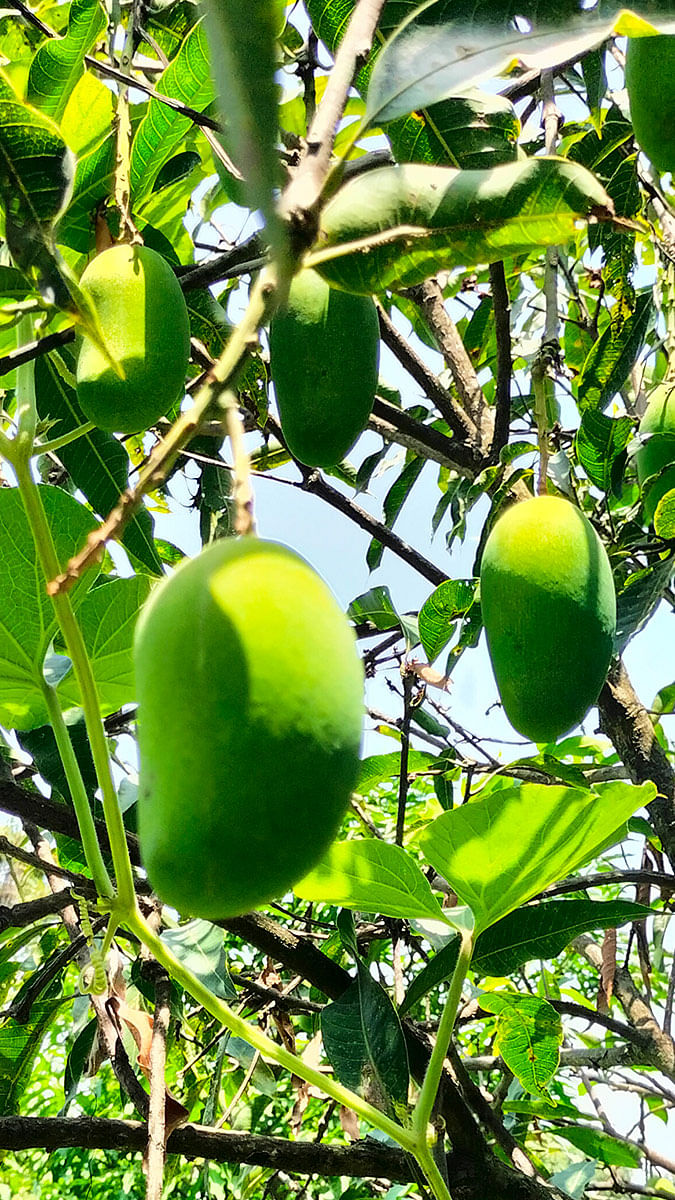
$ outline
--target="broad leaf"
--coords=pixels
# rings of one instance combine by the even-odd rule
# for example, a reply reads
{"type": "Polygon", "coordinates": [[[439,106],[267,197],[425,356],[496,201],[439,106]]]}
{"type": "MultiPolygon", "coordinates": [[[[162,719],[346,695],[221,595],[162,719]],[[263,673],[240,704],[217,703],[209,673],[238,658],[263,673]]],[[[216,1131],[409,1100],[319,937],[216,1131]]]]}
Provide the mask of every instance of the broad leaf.
{"type": "Polygon", "coordinates": [[[226,1000],[237,999],[237,993],[227,970],[225,956],[223,930],[205,920],[196,919],[174,929],[167,929],[162,932],[162,940],[177,958],[207,987],[217,996],[226,1000]]]}
{"type": "Polygon", "coordinates": [[[357,625],[366,622],[373,624],[377,630],[385,631],[399,626],[400,620],[392,602],[389,590],[386,586],[376,586],[353,600],[349,607],[347,615],[357,625]]]}
{"type": "MultiPolygon", "coordinates": [[[[149,593],[150,585],[147,575],[129,578],[113,579],[90,591],[83,601],[78,611],[78,619],[90,660],[103,716],[114,712],[135,699],[135,692],[132,653],[133,635],[142,604],[149,593]]],[[[58,687],[60,702],[64,707],[81,705],[81,696],[75,677],[71,672],[58,687]]]]}
{"type": "Polygon", "coordinates": [[[415,862],[401,847],[376,839],[369,840],[337,842],[332,845],[321,863],[295,886],[294,890],[300,898],[398,918],[429,918],[444,921],[444,914],[433,894],[427,881],[415,862]]]}
{"type": "MultiPolygon", "coordinates": [[[[122,443],[110,434],[95,429],[62,447],[57,453],[75,485],[81,490],[94,510],[102,519],[117,505],[120,494],[127,488],[130,465],[129,457],[122,443]]],[[[63,347],[61,354],[65,370],[53,356],[43,356],[35,363],[35,381],[38,409],[41,419],[50,418],[54,423],[49,436],[58,437],[73,430],[86,421],[79,406],[72,378],[76,363],[69,347],[63,347]]],[[[122,543],[126,550],[153,575],[161,575],[162,569],[153,541],[153,523],[149,511],[142,507],[133,518],[123,536],[122,543]]]]}
{"type": "Polygon", "coordinates": [[[219,0],[207,0],[206,15],[213,72],[219,97],[219,105],[225,124],[224,142],[246,182],[246,188],[252,207],[261,209],[266,222],[271,243],[280,249],[284,235],[276,214],[275,191],[280,182],[276,145],[278,130],[277,88],[275,83],[277,15],[269,0],[228,0],[226,5],[219,0]]]}
{"type": "MultiPolygon", "coordinates": [[[[189,119],[157,98],[151,98],[147,111],[137,130],[133,141],[130,165],[130,180],[132,200],[135,207],[153,190],[153,185],[160,171],[170,158],[192,124],[189,119]]],[[[213,101],[215,92],[209,69],[209,49],[204,23],[200,22],[189,31],[176,56],[157,81],[156,91],[201,112],[213,101]]]]}
{"type": "Polygon", "coordinates": [[[576,450],[579,461],[592,483],[608,492],[612,485],[614,464],[625,449],[631,437],[634,426],[630,417],[609,418],[598,409],[588,408],[583,413],[581,424],[576,436],[576,450]]]}
{"type": "MultiPolygon", "coordinates": [[[[423,21],[407,23],[388,43],[378,57],[369,83],[367,117],[379,123],[390,121],[461,91],[469,84],[500,74],[517,64],[524,68],[540,71],[579,57],[608,38],[612,32],[629,33],[633,28],[630,13],[618,21],[614,15],[580,14],[580,4],[560,4],[556,11],[541,4],[522,4],[517,7],[518,14],[528,19],[528,27],[513,22],[513,5],[450,5],[444,0],[425,12],[423,21]]],[[[675,23],[658,22],[663,32],[675,31],[675,23]]],[[[613,9],[615,15],[621,10],[618,3],[613,9]]]]}
{"type": "Polygon", "coordinates": [[[665,493],[659,501],[654,514],[654,528],[655,532],[658,536],[668,540],[675,538],[675,488],[665,493]]]}
{"type": "Polygon", "coordinates": [[[624,384],[641,350],[653,311],[651,289],[638,297],[634,313],[625,320],[611,321],[592,347],[576,382],[576,391],[579,408],[583,414],[590,408],[601,411],[624,384]]]}
{"type": "Polygon", "coordinates": [[[554,900],[520,908],[498,921],[478,937],[472,959],[472,969],[480,974],[498,977],[510,975],[525,963],[535,959],[548,960],[558,956],[577,935],[590,930],[612,928],[631,921],[644,920],[653,911],[641,905],[623,901],[598,902],[587,899],[554,900]]]}
{"type": "MultiPolygon", "coordinates": [[[[19,490],[15,488],[2,488],[0,492],[0,721],[9,728],[28,729],[47,723],[41,684],[42,664],[57,627],[53,604],[46,591],[46,581],[42,572],[19,490]]],[[[61,566],[75,553],[96,525],[92,514],[67,493],[52,487],[40,487],[40,492],[61,566]]],[[[90,571],[76,583],[70,593],[72,603],[77,606],[95,578],[95,572],[90,571]]]]}
{"type": "Polygon", "coordinates": [[[472,909],[480,932],[551,884],[592,859],[613,840],[629,816],[652,800],[657,791],[651,782],[638,786],[622,783],[599,784],[595,791],[569,787],[530,784],[499,790],[441,815],[417,836],[424,855],[438,873],[448,881],[463,902],[472,909]]]}
{"type": "Polygon", "coordinates": [[[451,639],[455,631],[455,623],[457,618],[466,614],[473,603],[475,595],[475,582],[471,580],[449,580],[439,586],[425,602],[419,614],[419,627],[421,643],[429,662],[433,662],[451,639]]]}
{"type": "Polygon", "coordinates": [[[671,579],[675,566],[671,555],[667,555],[648,568],[643,568],[633,573],[617,593],[617,623],[615,637],[615,652],[621,654],[631,638],[645,626],[653,613],[671,579]]]}
{"type": "Polygon", "coordinates": [[[47,40],[37,49],[29,71],[27,94],[28,101],[58,122],[61,118],[73,88],[84,72],[84,57],[92,48],[107,25],[106,14],[99,0],[71,0],[67,33],[64,37],[47,40]]]}
{"type": "Polygon", "coordinates": [[[480,1005],[485,1011],[498,1014],[497,1034],[494,1047],[527,1092],[546,1097],[546,1085],[556,1072],[559,1061],[559,1052],[563,1037],[561,1018],[546,1000],[538,996],[499,992],[480,995],[480,1005]]]}
{"type": "MultiPolygon", "coordinates": [[[[400,750],[387,754],[373,755],[361,761],[359,777],[354,789],[358,794],[365,796],[371,793],[381,784],[390,781],[400,774],[401,758],[400,750]]],[[[425,752],[414,750],[408,750],[408,774],[419,772],[432,772],[437,762],[436,756],[425,752]]]]}
{"type": "Polygon", "coordinates": [[[316,266],[329,282],[346,290],[368,294],[415,285],[439,270],[487,263],[554,244],[564,244],[575,235],[579,220],[610,218],[613,204],[595,177],[579,165],[553,158],[532,158],[486,171],[456,171],[450,168],[419,165],[380,168],[348,181],[323,211],[318,242],[307,264],[316,266]]]}
{"type": "Polygon", "coordinates": [[[359,959],[357,978],[337,1001],[324,1007],[321,1016],[321,1027],[325,1051],[340,1082],[363,1096],[377,1107],[393,1115],[407,1104],[409,1073],[405,1041],[398,1017],[386,991],[373,980],[364,964],[359,959]]]}
{"type": "Polygon", "coordinates": [[[11,1018],[0,1027],[0,1116],[16,1116],[22,1093],[30,1077],[34,1062],[46,1030],[55,1017],[63,1001],[59,998],[35,1002],[31,1007],[29,1020],[24,1025],[11,1018]]]}
{"type": "Polygon", "coordinates": [[[637,1169],[642,1164],[642,1153],[639,1147],[631,1145],[600,1130],[581,1125],[571,1126],[563,1126],[557,1125],[554,1130],[556,1136],[565,1140],[591,1158],[605,1165],[637,1169]]]}

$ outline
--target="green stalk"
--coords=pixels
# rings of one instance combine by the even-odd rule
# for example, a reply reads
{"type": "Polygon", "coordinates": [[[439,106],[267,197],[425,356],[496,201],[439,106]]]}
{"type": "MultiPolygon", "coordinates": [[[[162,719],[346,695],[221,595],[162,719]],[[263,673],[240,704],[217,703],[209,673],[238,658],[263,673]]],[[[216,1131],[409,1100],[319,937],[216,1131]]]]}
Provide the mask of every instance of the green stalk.
{"type": "Polygon", "coordinates": [[[423,1149],[419,1149],[415,1155],[416,1161],[423,1172],[436,1200],[452,1200],[450,1192],[429,1148],[425,1145],[423,1149]]]}
{"type": "Polygon", "coordinates": [[[416,1139],[412,1133],[352,1091],[307,1064],[263,1033],[260,1029],[241,1018],[223,1001],[215,996],[171,951],[137,910],[131,915],[124,917],[123,922],[127,929],[141,939],[156,959],[187,992],[216,1019],[220,1021],[231,1033],[249,1042],[262,1056],[275,1062],[282,1067],[328,1095],[338,1103],[353,1110],[357,1115],[393,1139],[406,1151],[416,1156],[418,1148],[416,1139]]]}
{"type": "Polygon", "coordinates": [[[469,966],[473,949],[473,934],[463,929],[460,933],[460,947],[447,998],[441,1017],[435,1042],[415,1109],[413,1115],[412,1127],[420,1144],[427,1145],[427,1133],[435,1100],[441,1080],[443,1065],[451,1039],[462,989],[469,966]]]}
{"type": "MultiPolygon", "coordinates": [[[[68,595],[62,593],[51,596],[55,611],[79,687],[83,711],[98,783],[102,793],[104,813],[110,841],[121,910],[131,911],[136,907],[133,877],[122,818],[112,777],[105,733],[101,717],[97,690],[85,644],[68,595]]],[[[18,455],[12,462],[36,546],[41,566],[47,580],[53,579],[61,570],[39,491],[31,475],[29,460],[18,455]]],[[[111,895],[107,888],[104,895],[111,895]]]]}
{"type": "Polygon", "coordinates": [[[93,422],[86,422],[71,430],[71,431],[51,440],[41,443],[35,443],[33,447],[33,456],[54,452],[71,443],[95,429],[96,427],[93,422]]]}
{"type": "Polygon", "coordinates": [[[103,859],[85,786],[63,715],[56,690],[42,678],[42,689],[51,725],[70,791],[83,844],[87,864],[92,873],[95,885],[100,895],[111,898],[115,893],[103,859]]]}

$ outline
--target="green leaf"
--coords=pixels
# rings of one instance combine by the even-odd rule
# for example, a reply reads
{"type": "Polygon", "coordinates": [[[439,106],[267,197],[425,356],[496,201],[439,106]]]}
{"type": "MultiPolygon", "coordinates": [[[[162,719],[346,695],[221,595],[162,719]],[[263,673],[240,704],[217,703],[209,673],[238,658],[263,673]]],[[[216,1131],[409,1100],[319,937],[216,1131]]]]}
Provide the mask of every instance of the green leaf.
{"type": "Polygon", "coordinates": [[[277,86],[275,81],[277,20],[274,8],[267,0],[228,0],[227,5],[218,0],[207,0],[206,15],[212,66],[225,128],[223,142],[246,182],[245,186],[252,207],[262,210],[271,243],[279,249],[284,244],[285,232],[276,214],[275,191],[280,182],[276,145],[278,130],[277,86]]]}
{"type": "Polygon", "coordinates": [[[581,424],[576,436],[576,449],[579,462],[593,484],[605,491],[609,491],[612,485],[613,465],[625,449],[631,437],[633,429],[633,422],[630,417],[609,418],[597,409],[589,408],[583,412],[581,424]]]}
{"type": "MultiPolygon", "coordinates": [[[[91,664],[103,716],[116,711],[136,699],[132,655],[133,634],[141,606],[149,593],[150,583],[146,575],[113,579],[94,589],[85,597],[78,611],[78,619],[91,664]]],[[[77,681],[71,672],[59,685],[58,694],[63,707],[81,705],[81,696],[77,681]]]]}
{"type": "MultiPolygon", "coordinates": [[[[251,1082],[263,1095],[272,1096],[276,1093],[278,1086],[277,1080],[268,1064],[258,1056],[252,1071],[251,1082]]],[[[227,1055],[234,1058],[245,1071],[250,1069],[256,1057],[256,1051],[253,1046],[244,1039],[237,1037],[229,1037],[226,1044],[225,1051],[227,1055]]]]}
{"type": "Polygon", "coordinates": [[[653,911],[641,905],[623,901],[598,902],[586,899],[556,900],[520,908],[510,913],[479,935],[475,945],[471,966],[478,974],[499,977],[512,974],[523,964],[534,959],[551,960],[562,952],[577,935],[590,930],[613,928],[628,922],[645,919],[653,911]]]}
{"type": "Polygon", "coordinates": [[[385,990],[373,980],[364,964],[359,959],[357,978],[337,1001],[324,1007],[321,1016],[321,1026],[324,1048],[339,1081],[367,1099],[378,1108],[393,1115],[407,1105],[409,1072],[405,1040],[397,1014],[385,990]]]}
{"type": "Polygon", "coordinates": [[[238,994],[227,971],[224,947],[223,930],[205,920],[195,919],[177,928],[164,930],[161,935],[162,940],[183,964],[187,968],[207,987],[218,997],[225,1000],[237,999],[238,994]]]}
{"type": "Polygon", "coordinates": [[[294,888],[296,895],[303,899],[404,919],[424,918],[444,921],[444,914],[421,870],[403,848],[377,839],[335,842],[318,866],[301,880],[294,888]]]}
{"type": "Polygon", "coordinates": [[[98,1021],[96,1017],[87,1023],[77,1036],[69,1051],[65,1066],[63,1088],[66,1099],[70,1098],[75,1092],[85,1070],[94,1042],[98,1027],[98,1021]]]}
{"type": "Polygon", "coordinates": [[[561,786],[530,784],[500,790],[442,814],[417,836],[424,856],[473,911],[479,932],[485,929],[550,885],[590,860],[611,843],[622,825],[635,811],[651,801],[656,793],[655,785],[649,783],[639,786],[615,782],[598,786],[595,791],[561,786]]]}
{"type": "MultiPolygon", "coordinates": [[[[133,205],[136,209],[141,202],[152,190],[158,175],[192,125],[191,120],[156,98],[151,98],[147,111],[134,136],[130,164],[130,182],[133,205]]],[[[157,81],[156,88],[158,92],[201,112],[214,100],[215,91],[209,68],[209,47],[204,23],[200,22],[189,31],[176,56],[157,81]]]]}
{"type": "Polygon", "coordinates": [[[25,272],[35,271],[43,287],[52,290],[57,303],[66,308],[72,305],[54,257],[51,232],[52,225],[66,203],[72,182],[74,159],[57,127],[49,118],[26,105],[0,99],[0,202],[4,210],[7,244],[16,266],[25,272]]]}
{"type": "Polygon", "coordinates": [[[512,104],[502,97],[473,89],[461,96],[454,96],[442,102],[411,114],[404,120],[393,123],[385,131],[391,143],[395,158],[400,162],[421,162],[436,165],[458,166],[464,169],[478,169],[489,168],[514,159],[517,155],[520,123],[512,104]]]}
{"type": "Polygon", "coordinates": [[[84,72],[84,57],[92,48],[108,24],[106,14],[99,0],[71,0],[67,33],[65,37],[49,39],[38,47],[30,67],[27,91],[27,100],[56,121],[60,120],[75,85],[84,72]]]}
{"type": "MultiPolygon", "coordinates": [[[[373,755],[361,761],[359,777],[354,789],[358,794],[365,796],[373,792],[380,784],[388,782],[400,774],[401,758],[400,751],[387,754],[373,755]]],[[[436,763],[436,756],[429,753],[413,750],[408,751],[408,773],[420,772],[433,770],[436,763]]]]}
{"type": "MultiPolygon", "coordinates": [[[[128,484],[130,461],[123,444],[110,434],[94,429],[77,440],[62,447],[57,453],[76,487],[81,490],[94,510],[101,518],[105,518],[114,507],[128,484]]],[[[85,422],[85,418],[79,406],[72,378],[76,361],[70,347],[64,347],[60,352],[66,371],[59,367],[58,360],[52,356],[42,356],[35,363],[35,381],[38,410],[41,418],[55,421],[49,436],[56,437],[69,432],[85,422]]],[[[153,542],[153,523],[149,511],[142,507],[132,519],[122,538],[123,547],[152,575],[162,575],[162,567],[153,542]]]]}
{"type": "MultiPolygon", "coordinates": [[[[582,15],[578,2],[561,4],[557,8],[543,4],[521,4],[517,11],[528,19],[528,26],[513,21],[514,7],[510,4],[478,5],[460,2],[456,4],[440,3],[425,12],[420,20],[405,22],[380,53],[371,76],[368,91],[367,115],[373,123],[387,122],[461,92],[468,84],[502,74],[517,63],[521,69],[542,70],[570,60],[575,61],[591,48],[598,46],[614,32],[627,32],[626,25],[605,9],[601,17],[594,11],[582,15]]],[[[619,4],[608,6],[616,15],[620,12],[619,4]]],[[[407,5],[401,16],[409,16],[407,5]]]]}
{"type": "Polygon", "coordinates": [[[23,1025],[11,1018],[0,1027],[0,1116],[16,1115],[21,1096],[30,1078],[34,1062],[47,1028],[51,1023],[63,1001],[59,998],[34,1002],[31,1007],[29,1020],[23,1025]]]}
{"type": "MultiPolygon", "coordinates": [[[[387,528],[392,528],[425,465],[425,459],[415,457],[406,463],[398,477],[389,489],[383,501],[383,508],[384,522],[387,528]]],[[[366,560],[371,571],[375,569],[380,564],[385,547],[377,539],[373,539],[367,551],[366,560]]]]}
{"type": "Polygon", "coordinates": [[[386,586],[377,586],[356,598],[350,605],[347,614],[356,625],[369,622],[378,630],[384,631],[398,627],[400,623],[400,619],[394,607],[389,590],[386,586]]]}
{"type": "Polygon", "coordinates": [[[476,584],[474,580],[450,580],[440,585],[425,602],[419,614],[420,641],[429,661],[433,662],[450,640],[455,632],[455,620],[466,613],[474,601],[476,584]]]}
{"type": "MultiPolygon", "coordinates": [[[[46,725],[21,732],[20,741],[25,750],[30,754],[40,775],[64,800],[71,802],[71,793],[51,725],[46,725]]],[[[98,784],[85,722],[82,713],[69,713],[65,718],[72,746],[76,756],[88,795],[94,796],[98,784]]],[[[79,843],[80,862],[84,862],[81,843],[79,843]]],[[[79,845],[73,839],[73,848],[79,845]]],[[[61,858],[61,865],[65,865],[61,858]]]]}
{"type": "Polygon", "coordinates": [[[460,940],[458,936],[453,936],[443,948],[434,955],[431,959],[413,980],[399,1008],[399,1016],[404,1016],[415,1004],[420,999],[439,984],[452,976],[458,959],[460,940]]]}
{"type": "Polygon", "coordinates": [[[621,654],[631,638],[645,626],[651,617],[672,577],[674,567],[673,558],[669,555],[647,568],[643,568],[630,575],[621,589],[617,591],[617,623],[615,637],[615,652],[621,654]]]}
{"type": "MultiPolygon", "coordinates": [[[[15,488],[2,488],[0,492],[0,720],[7,728],[28,729],[47,723],[41,684],[42,664],[57,627],[52,601],[46,591],[46,581],[42,572],[19,490],[15,488]]],[[[92,514],[68,494],[54,487],[39,488],[61,566],[80,549],[95,524],[92,514]]],[[[96,572],[89,571],[71,590],[71,602],[77,607],[94,580],[96,572]]]]}
{"type": "Polygon", "coordinates": [[[624,384],[643,346],[648,326],[652,318],[653,308],[651,289],[637,297],[634,313],[628,317],[611,321],[592,346],[576,382],[577,401],[581,412],[585,414],[589,409],[602,410],[624,384]]]}
{"type": "Polygon", "coordinates": [[[665,493],[659,501],[654,514],[654,530],[657,535],[667,540],[675,538],[675,488],[665,493]]]}
{"type": "Polygon", "coordinates": [[[578,222],[592,216],[608,219],[613,207],[604,189],[586,169],[560,159],[532,158],[484,171],[455,171],[451,168],[417,165],[380,168],[348,181],[324,209],[317,246],[308,260],[331,283],[350,291],[368,294],[415,285],[436,271],[487,263],[554,244],[564,244],[575,236],[578,222]]]}
{"type": "Polygon", "coordinates": [[[573,1145],[589,1157],[605,1165],[637,1169],[642,1165],[642,1152],[640,1148],[608,1134],[603,1131],[580,1125],[572,1126],[558,1126],[554,1130],[556,1136],[562,1138],[573,1145]]]}
{"type": "Polygon", "coordinates": [[[79,160],[90,154],[111,134],[113,118],[113,94],[92,71],[87,70],[81,76],[70,94],[60,124],[61,133],[70,148],[79,160]]]}
{"type": "Polygon", "coordinates": [[[498,1015],[495,1049],[526,1091],[539,1096],[546,1096],[546,1085],[556,1072],[559,1062],[559,1052],[563,1037],[562,1023],[559,1015],[545,999],[535,996],[500,992],[480,995],[480,1005],[484,1010],[498,1015]]]}

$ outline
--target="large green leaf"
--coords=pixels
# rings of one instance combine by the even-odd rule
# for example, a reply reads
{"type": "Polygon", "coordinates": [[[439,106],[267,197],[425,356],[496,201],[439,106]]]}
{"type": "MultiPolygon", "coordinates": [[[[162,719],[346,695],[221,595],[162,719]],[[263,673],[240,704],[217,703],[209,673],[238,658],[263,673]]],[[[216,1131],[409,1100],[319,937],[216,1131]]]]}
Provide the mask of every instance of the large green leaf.
{"type": "Polygon", "coordinates": [[[658,604],[673,575],[675,564],[671,554],[666,554],[662,559],[654,561],[649,567],[639,569],[630,575],[623,586],[617,590],[617,621],[614,645],[616,653],[622,653],[631,638],[644,628],[658,604]]]}
{"type": "Polygon", "coordinates": [[[455,631],[457,618],[466,614],[474,602],[475,594],[475,582],[471,580],[448,580],[439,586],[425,602],[419,614],[419,624],[420,640],[429,662],[433,662],[450,640],[455,631]]]}
{"type": "Polygon", "coordinates": [[[642,1152],[639,1146],[631,1145],[600,1130],[581,1125],[571,1126],[558,1126],[554,1128],[555,1135],[570,1143],[590,1158],[606,1165],[638,1170],[642,1162],[642,1152]]]}
{"type": "Polygon", "coordinates": [[[237,167],[246,181],[246,190],[252,207],[261,209],[266,222],[270,242],[279,248],[283,242],[283,229],[276,215],[275,192],[280,183],[276,144],[278,132],[278,111],[276,73],[276,38],[279,14],[268,0],[207,0],[206,13],[212,68],[219,98],[219,107],[225,126],[223,141],[237,167]]]}
{"type": "Polygon", "coordinates": [[[321,1027],[325,1051],[340,1082],[367,1098],[375,1106],[393,1115],[404,1108],[407,1101],[409,1073],[405,1041],[397,1014],[386,991],[373,980],[364,964],[357,958],[357,977],[337,1001],[324,1007],[321,1016],[321,1027]]]}
{"type": "Polygon", "coordinates": [[[544,999],[537,996],[500,992],[480,995],[480,1005],[484,1010],[498,1015],[497,1034],[495,1041],[495,1049],[525,1089],[535,1095],[546,1096],[545,1086],[556,1072],[559,1061],[559,1052],[563,1037],[561,1020],[554,1008],[544,999]]]}
{"type": "Polygon", "coordinates": [[[638,297],[634,313],[625,320],[618,323],[611,321],[592,347],[576,382],[577,402],[582,413],[589,409],[601,411],[625,382],[642,348],[653,309],[652,297],[650,289],[638,297]]]}
{"type": "MultiPolygon", "coordinates": [[[[42,667],[47,650],[57,628],[53,605],[46,592],[46,581],[42,572],[19,490],[15,488],[2,488],[0,492],[0,722],[9,728],[28,729],[47,723],[41,685],[42,667]]],[[[44,486],[39,489],[51,530],[59,562],[63,566],[78,549],[95,526],[93,515],[70,495],[56,488],[44,486]]],[[[70,593],[72,604],[78,606],[95,577],[95,572],[90,571],[76,583],[70,593]]]]}
{"type": "MultiPolygon", "coordinates": [[[[74,483],[83,493],[96,513],[103,519],[113,509],[128,483],[130,461],[123,444],[110,434],[94,429],[82,437],[60,448],[58,455],[74,483]]],[[[52,356],[42,356],[35,363],[35,381],[38,410],[41,418],[55,421],[50,435],[57,437],[69,432],[85,422],[85,418],[79,406],[72,378],[75,362],[72,350],[65,346],[61,352],[65,371],[52,356]]],[[[122,544],[129,553],[152,574],[161,575],[162,567],[154,545],[152,517],[143,506],[133,518],[123,535],[122,544]]]]}
{"type": "Polygon", "coordinates": [[[586,899],[571,899],[545,902],[520,908],[498,921],[478,937],[472,959],[472,969],[481,974],[498,977],[510,975],[526,962],[536,959],[547,960],[554,958],[578,935],[589,930],[612,928],[631,921],[644,920],[653,911],[641,905],[619,900],[603,902],[586,899]]]}
{"type": "Polygon", "coordinates": [[[473,89],[462,96],[456,96],[395,122],[386,129],[396,159],[400,162],[420,162],[433,164],[458,166],[464,169],[480,169],[489,168],[515,159],[518,151],[517,144],[520,124],[514,108],[506,99],[473,89]]]}
{"type": "Polygon", "coordinates": [[[404,919],[423,918],[445,921],[443,911],[431,891],[429,884],[415,862],[401,847],[376,839],[360,841],[335,842],[318,866],[294,886],[295,893],[301,898],[404,919]]]}
{"type": "MultiPolygon", "coordinates": [[[[627,34],[636,29],[634,18],[625,11],[619,18],[620,4],[606,4],[585,13],[576,1],[555,6],[544,4],[448,4],[447,0],[427,9],[422,20],[408,23],[388,43],[378,57],[369,82],[367,114],[371,121],[379,123],[392,120],[461,92],[468,84],[503,73],[515,64],[531,69],[542,70],[579,57],[608,38],[612,33],[627,34]],[[512,20],[516,14],[529,20],[527,27],[512,20]]],[[[665,33],[675,31],[675,22],[658,22],[665,33]]]]}
{"type": "Polygon", "coordinates": [[[208,921],[196,919],[174,929],[167,929],[162,934],[162,939],[181,962],[207,987],[217,996],[226,1000],[237,999],[237,993],[228,972],[225,959],[223,931],[208,921]]]}
{"type": "Polygon", "coordinates": [[[439,270],[490,262],[555,244],[563,244],[574,236],[579,221],[594,217],[606,220],[612,213],[612,202],[594,176],[579,165],[553,158],[533,158],[484,171],[464,171],[415,164],[377,169],[350,180],[324,209],[317,244],[309,260],[331,284],[365,294],[410,286],[439,270]]]}
{"type": "Polygon", "coordinates": [[[622,455],[632,435],[634,424],[630,417],[611,418],[606,416],[599,410],[588,408],[583,414],[581,424],[576,436],[576,450],[579,461],[592,483],[606,492],[612,487],[615,461],[622,455]]]}
{"type": "Polygon", "coordinates": [[[15,264],[23,271],[36,271],[43,286],[49,288],[59,304],[69,307],[69,296],[54,258],[51,233],[52,225],[66,203],[72,180],[74,160],[56,125],[48,117],[29,106],[8,100],[0,100],[0,202],[4,210],[6,240],[15,264]]]}
{"type": "Polygon", "coordinates": [[[592,859],[616,839],[629,816],[653,799],[657,790],[652,782],[639,786],[614,782],[597,786],[594,792],[579,788],[533,784],[499,790],[441,815],[417,836],[424,855],[438,873],[450,883],[462,901],[472,909],[480,932],[551,884],[592,859]]]}
{"type": "Polygon", "coordinates": [[[35,1059],[47,1028],[54,1018],[63,1001],[57,998],[35,1002],[31,1007],[29,1020],[23,1024],[11,1019],[0,1027],[0,1116],[16,1115],[21,1095],[30,1077],[35,1059]]]}
{"type": "MultiPolygon", "coordinates": [[[[141,606],[151,589],[148,576],[140,575],[129,578],[113,579],[90,591],[81,604],[78,613],[78,619],[91,663],[103,716],[113,712],[135,699],[135,692],[132,655],[133,634],[141,606]]],[[[81,705],[80,691],[73,673],[69,673],[57,687],[63,707],[81,705]]]]}
{"type": "Polygon", "coordinates": [[[84,72],[84,57],[92,48],[107,24],[106,14],[99,0],[70,0],[68,32],[64,37],[47,40],[37,49],[29,71],[27,94],[28,101],[57,121],[61,118],[73,88],[84,72]]]}
{"type": "MultiPolygon", "coordinates": [[[[132,200],[135,207],[151,192],[159,171],[170,158],[192,124],[189,119],[160,100],[152,97],[147,111],[134,136],[130,165],[130,180],[132,200]]],[[[201,21],[189,31],[176,56],[157,81],[156,91],[201,112],[213,101],[215,92],[209,69],[209,47],[204,25],[201,21]]]]}

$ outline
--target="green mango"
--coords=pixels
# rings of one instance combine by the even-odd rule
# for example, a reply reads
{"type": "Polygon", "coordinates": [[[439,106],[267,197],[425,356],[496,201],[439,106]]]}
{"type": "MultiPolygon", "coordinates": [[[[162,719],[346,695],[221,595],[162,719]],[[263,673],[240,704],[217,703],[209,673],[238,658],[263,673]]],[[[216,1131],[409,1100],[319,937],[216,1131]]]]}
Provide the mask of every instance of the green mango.
{"type": "Polygon", "coordinates": [[[511,506],[497,521],[488,538],[481,563],[481,607],[494,674],[508,720],[519,733],[536,743],[553,741],[579,724],[598,696],[605,679],[612,653],[616,621],[616,603],[611,568],[603,545],[586,516],[566,499],[543,495],[511,506]]]}
{"type": "Polygon", "coordinates": [[[675,35],[660,35],[628,39],[626,52],[625,79],[635,139],[655,167],[662,172],[675,170],[675,35]]]}
{"type": "Polygon", "coordinates": [[[190,333],[187,306],[174,272],[162,256],[147,246],[119,244],[94,257],[82,275],[80,286],[92,301],[109,354],[121,369],[122,375],[117,373],[100,348],[87,337],[83,338],[77,363],[76,382],[78,401],[85,416],[103,430],[127,434],[138,433],[150,427],[182,397],[190,351],[190,333]]]}
{"type": "Polygon", "coordinates": [[[282,428],[289,450],[300,462],[310,466],[333,467],[343,459],[367,424],[378,380],[379,350],[379,326],[376,308],[371,297],[353,295],[331,289],[316,271],[304,270],[293,279],[286,307],[275,314],[270,325],[270,361],[282,428]]]}
{"type": "Polygon", "coordinates": [[[675,487],[675,383],[665,383],[658,386],[652,394],[639,426],[639,434],[646,438],[635,456],[638,479],[644,493],[643,509],[647,522],[652,523],[658,503],[667,492],[675,487]]]}
{"type": "Polygon", "coordinates": [[[324,583],[303,559],[281,544],[248,538],[219,540],[180,567],[153,592],[138,621],[134,651],[139,717],[140,782],[138,812],[142,860],[157,896],[183,913],[216,920],[241,913],[282,895],[320,859],[339,828],[357,778],[363,706],[363,671],[349,624],[324,583]]]}

